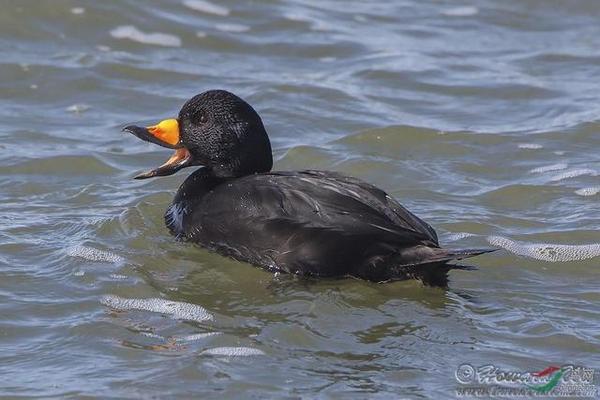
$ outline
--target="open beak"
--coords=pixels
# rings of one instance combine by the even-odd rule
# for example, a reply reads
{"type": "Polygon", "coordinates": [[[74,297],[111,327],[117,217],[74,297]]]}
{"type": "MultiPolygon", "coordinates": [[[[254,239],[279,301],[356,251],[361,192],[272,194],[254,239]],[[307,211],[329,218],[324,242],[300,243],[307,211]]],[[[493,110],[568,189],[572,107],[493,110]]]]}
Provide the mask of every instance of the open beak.
{"type": "Polygon", "coordinates": [[[175,119],[169,119],[161,121],[158,125],[147,127],[141,127],[133,125],[126,126],[123,131],[128,132],[143,140],[171,149],[175,149],[175,153],[164,164],[157,168],[147,172],[135,176],[135,179],[145,179],[160,176],[165,176],[174,174],[179,170],[188,166],[194,165],[192,156],[188,150],[181,142],[180,137],[178,121],[175,119]]]}

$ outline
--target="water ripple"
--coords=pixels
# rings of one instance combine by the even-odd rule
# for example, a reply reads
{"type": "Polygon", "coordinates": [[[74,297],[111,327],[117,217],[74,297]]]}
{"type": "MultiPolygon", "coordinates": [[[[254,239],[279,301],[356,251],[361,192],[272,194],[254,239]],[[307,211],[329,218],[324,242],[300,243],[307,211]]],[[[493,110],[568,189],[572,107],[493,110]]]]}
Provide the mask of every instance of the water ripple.
{"type": "Polygon", "coordinates": [[[265,354],[262,350],[253,348],[245,347],[218,347],[208,349],[201,352],[202,355],[222,356],[229,357],[235,357],[260,356],[265,354]]]}
{"type": "Polygon", "coordinates": [[[214,316],[203,307],[193,304],[181,302],[164,300],[159,298],[139,299],[128,299],[113,295],[102,296],[101,303],[116,310],[125,311],[132,310],[153,312],[171,316],[176,319],[180,319],[185,320],[201,322],[214,320],[214,316]]]}
{"type": "Polygon", "coordinates": [[[185,6],[193,10],[198,11],[205,13],[210,14],[221,16],[226,16],[230,14],[230,10],[226,7],[207,1],[203,0],[184,0],[183,3],[185,6]]]}
{"type": "Polygon", "coordinates": [[[97,261],[115,263],[122,262],[124,258],[112,252],[102,250],[87,246],[75,246],[67,249],[67,255],[74,257],[79,257],[88,260],[93,261],[97,261]]]}
{"type": "Polygon", "coordinates": [[[544,243],[532,243],[515,241],[504,237],[496,236],[490,236],[487,239],[490,244],[504,248],[515,254],[525,256],[543,261],[554,262],[565,262],[589,259],[600,256],[600,243],[595,243],[584,245],[568,245],[544,243]]]}
{"type": "Polygon", "coordinates": [[[111,36],[117,39],[125,39],[144,44],[149,44],[162,46],[181,47],[181,39],[175,35],[157,32],[147,33],[141,31],[135,27],[130,25],[125,26],[120,26],[110,31],[111,36]]]}

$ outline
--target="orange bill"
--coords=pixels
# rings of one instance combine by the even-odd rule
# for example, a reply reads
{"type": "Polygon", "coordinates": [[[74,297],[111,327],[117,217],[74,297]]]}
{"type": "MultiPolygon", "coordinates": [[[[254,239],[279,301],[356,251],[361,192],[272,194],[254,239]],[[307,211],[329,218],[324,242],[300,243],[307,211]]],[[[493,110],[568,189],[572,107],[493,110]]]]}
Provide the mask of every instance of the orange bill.
{"type": "Polygon", "coordinates": [[[195,165],[192,156],[186,147],[181,143],[178,120],[174,119],[166,119],[155,125],[147,127],[141,127],[133,125],[126,126],[123,130],[132,134],[141,139],[167,148],[176,149],[175,153],[161,166],[153,170],[137,175],[134,179],[144,179],[153,177],[170,175],[187,166],[195,165]]]}
{"type": "Polygon", "coordinates": [[[166,119],[155,125],[147,127],[141,127],[133,125],[126,126],[123,130],[131,133],[143,140],[169,148],[177,148],[181,147],[180,143],[179,122],[175,119],[166,119]]]}

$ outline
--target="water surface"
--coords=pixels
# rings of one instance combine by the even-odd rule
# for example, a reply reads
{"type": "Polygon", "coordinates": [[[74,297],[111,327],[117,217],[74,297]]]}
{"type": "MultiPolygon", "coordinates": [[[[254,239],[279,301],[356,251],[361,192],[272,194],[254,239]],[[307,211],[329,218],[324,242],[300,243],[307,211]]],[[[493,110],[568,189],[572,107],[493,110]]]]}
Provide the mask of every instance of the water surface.
{"type": "Polygon", "coordinates": [[[540,0],[479,1],[471,3],[407,0],[394,2],[278,1],[259,2],[153,1],[96,2],[59,0],[4,2],[0,16],[0,272],[0,390],[6,396],[146,398],[150,397],[357,398],[452,398],[457,385],[454,374],[458,364],[494,364],[506,370],[537,371],[553,363],[600,367],[600,201],[600,3],[595,0],[568,2],[540,0]],[[213,87],[232,90],[254,105],[263,118],[274,147],[277,169],[319,168],[340,171],[369,181],[383,188],[438,229],[443,244],[460,247],[499,246],[506,250],[474,259],[478,271],[453,271],[449,290],[426,288],[414,281],[381,285],[354,280],[304,281],[268,273],[172,240],[161,217],[187,171],[162,179],[135,181],[131,177],[164,161],[169,152],[120,132],[127,123],[149,124],[175,115],[187,98],[213,87]]]}

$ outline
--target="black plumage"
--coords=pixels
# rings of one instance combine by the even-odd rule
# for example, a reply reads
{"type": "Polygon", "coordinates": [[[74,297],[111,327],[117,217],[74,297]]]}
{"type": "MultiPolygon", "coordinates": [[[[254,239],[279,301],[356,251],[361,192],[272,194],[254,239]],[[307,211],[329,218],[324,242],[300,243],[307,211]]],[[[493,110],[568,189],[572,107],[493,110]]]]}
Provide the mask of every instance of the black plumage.
{"type": "MultiPolygon", "coordinates": [[[[184,181],[164,218],[171,232],[180,239],[193,242],[224,255],[262,267],[268,270],[318,277],[352,276],[378,282],[414,278],[420,279],[428,284],[446,286],[448,269],[456,267],[447,262],[492,251],[488,249],[453,250],[441,249],[434,228],[410,212],[382,190],[358,179],[327,171],[310,171],[270,172],[272,165],[271,147],[260,117],[249,104],[229,92],[217,90],[198,95],[185,104],[179,114],[180,146],[190,153],[185,165],[203,165],[184,181]]],[[[133,132],[136,127],[126,128],[133,132]]]]}

